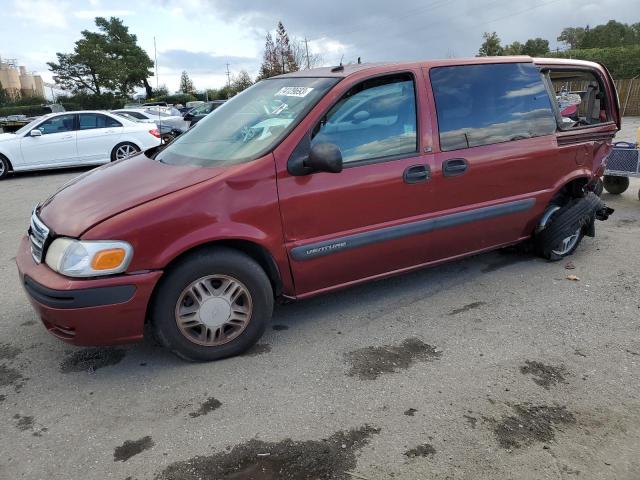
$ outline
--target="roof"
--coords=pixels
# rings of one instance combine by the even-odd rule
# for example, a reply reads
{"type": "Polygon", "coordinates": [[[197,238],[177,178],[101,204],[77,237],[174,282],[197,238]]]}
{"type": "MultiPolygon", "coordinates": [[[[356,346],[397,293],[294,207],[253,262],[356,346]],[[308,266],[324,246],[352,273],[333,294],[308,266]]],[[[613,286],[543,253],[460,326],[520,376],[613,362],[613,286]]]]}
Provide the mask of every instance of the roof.
{"type": "Polygon", "coordinates": [[[351,64],[343,65],[343,69],[337,69],[336,66],[302,70],[281,75],[272,78],[326,77],[343,78],[364,70],[380,71],[381,73],[390,69],[397,70],[404,68],[409,69],[448,66],[505,63],[525,63],[571,65],[576,65],[594,67],[599,68],[598,64],[592,62],[559,58],[533,58],[529,56],[496,56],[494,57],[482,57],[439,59],[408,62],[389,62],[373,63],[351,64]]]}

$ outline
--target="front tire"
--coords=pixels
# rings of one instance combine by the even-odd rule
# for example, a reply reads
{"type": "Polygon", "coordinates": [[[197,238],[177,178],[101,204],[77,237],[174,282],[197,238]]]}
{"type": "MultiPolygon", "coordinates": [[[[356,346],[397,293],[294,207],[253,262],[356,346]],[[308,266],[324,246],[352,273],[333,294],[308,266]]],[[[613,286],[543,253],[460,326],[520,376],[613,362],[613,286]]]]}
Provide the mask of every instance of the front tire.
{"type": "Polygon", "coordinates": [[[11,167],[10,163],[8,159],[2,155],[0,155],[0,181],[8,176],[11,169],[11,167]]]}
{"type": "Polygon", "coordinates": [[[240,354],[255,344],[263,334],[272,316],[274,300],[270,281],[260,265],[248,256],[238,251],[221,247],[211,251],[201,251],[190,255],[165,274],[154,297],[151,309],[152,330],[161,344],[182,358],[191,361],[211,361],[240,354]]]}
{"type": "Polygon", "coordinates": [[[617,195],[621,194],[627,190],[629,186],[630,182],[628,177],[624,177],[616,176],[605,175],[603,179],[603,184],[604,188],[608,193],[617,195]]]}
{"type": "Polygon", "coordinates": [[[130,142],[124,142],[116,145],[113,149],[111,153],[111,160],[112,162],[125,159],[136,154],[140,152],[140,148],[136,145],[130,142]]]}

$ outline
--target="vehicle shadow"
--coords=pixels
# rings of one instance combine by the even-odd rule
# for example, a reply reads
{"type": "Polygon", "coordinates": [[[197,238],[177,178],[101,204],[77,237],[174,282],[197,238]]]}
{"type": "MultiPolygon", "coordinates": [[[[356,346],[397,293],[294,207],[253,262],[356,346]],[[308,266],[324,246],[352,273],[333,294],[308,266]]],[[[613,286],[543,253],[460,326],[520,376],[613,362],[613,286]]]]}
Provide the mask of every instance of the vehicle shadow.
{"type": "Polygon", "coordinates": [[[91,166],[75,167],[51,169],[47,170],[27,171],[12,172],[1,182],[7,184],[16,181],[32,178],[45,177],[52,177],[54,178],[66,175],[78,175],[98,167],[92,164],[91,166]]]}

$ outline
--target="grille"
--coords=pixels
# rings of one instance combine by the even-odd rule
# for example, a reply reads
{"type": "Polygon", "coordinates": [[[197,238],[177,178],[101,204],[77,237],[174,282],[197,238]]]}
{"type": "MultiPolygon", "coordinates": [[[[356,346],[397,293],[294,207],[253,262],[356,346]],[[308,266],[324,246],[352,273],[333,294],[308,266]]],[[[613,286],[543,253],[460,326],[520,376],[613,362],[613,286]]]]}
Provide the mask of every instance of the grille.
{"type": "Polygon", "coordinates": [[[41,263],[43,257],[44,251],[49,234],[49,230],[45,224],[39,219],[35,210],[34,210],[31,217],[29,232],[29,236],[32,256],[37,263],[41,263]]]}

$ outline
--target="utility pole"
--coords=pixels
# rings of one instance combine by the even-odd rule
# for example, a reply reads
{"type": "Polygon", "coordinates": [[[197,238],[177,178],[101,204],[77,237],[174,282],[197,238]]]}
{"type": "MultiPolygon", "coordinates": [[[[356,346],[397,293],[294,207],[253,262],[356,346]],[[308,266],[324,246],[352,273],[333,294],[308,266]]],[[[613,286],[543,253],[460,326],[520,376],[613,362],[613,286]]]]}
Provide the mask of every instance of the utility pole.
{"type": "Polygon", "coordinates": [[[304,40],[305,44],[306,56],[307,65],[307,69],[310,69],[310,62],[308,46],[308,42],[306,36],[305,36],[304,40]]]}
{"type": "Polygon", "coordinates": [[[226,63],[226,73],[228,81],[227,86],[230,87],[230,73],[229,68],[230,64],[228,63],[226,63]]]}

